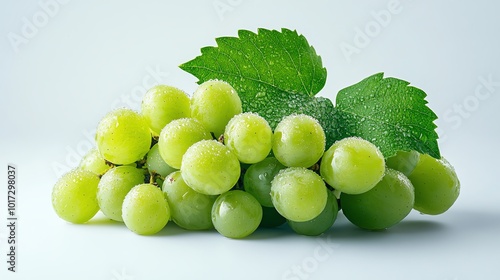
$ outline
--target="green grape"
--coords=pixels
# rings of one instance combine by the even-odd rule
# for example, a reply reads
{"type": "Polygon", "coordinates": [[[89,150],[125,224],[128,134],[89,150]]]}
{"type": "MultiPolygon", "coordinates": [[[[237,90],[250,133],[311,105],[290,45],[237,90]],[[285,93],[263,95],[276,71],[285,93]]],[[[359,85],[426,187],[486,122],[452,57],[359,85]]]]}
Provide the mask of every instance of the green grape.
{"type": "Polygon", "coordinates": [[[150,235],[158,232],[165,227],[170,218],[170,211],[169,206],[163,192],[157,187],[151,184],[140,184],[131,189],[125,197],[122,207],[122,217],[125,224],[131,231],[141,235],[150,235]]]}
{"type": "Polygon", "coordinates": [[[317,120],[307,115],[302,114],[286,116],[277,126],[274,132],[272,150],[275,156],[283,165],[291,167],[309,167],[317,163],[324,153],[326,140],[324,131],[317,120]]]}
{"type": "Polygon", "coordinates": [[[165,125],[176,119],[190,117],[190,99],[188,95],[181,90],[171,86],[163,85],[157,85],[146,92],[143,98],[141,106],[141,112],[150,128],[153,136],[158,136],[165,125]]]}
{"type": "Polygon", "coordinates": [[[212,209],[212,220],[216,230],[225,237],[238,239],[239,238],[243,238],[253,233],[258,227],[262,219],[262,208],[258,201],[250,194],[240,190],[234,190],[221,194],[216,200],[212,209]]]}
{"type": "Polygon", "coordinates": [[[53,208],[59,217],[71,223],[84,223],[89,220],[98,212],[99,208],[96,197],[97,188],[99,181],[99,177],[95,174],[89,171],[80,169],[75,169],[63,175],[55,184],[52,193],[52,204],[53,208]]]}
{"type": "Polygon", "coordinates": [[[158,144],[155,144],[150,150],[147,155],[146,164],[146,166],[149,172],[153,174],[158,174],[162,177],[164,178],[171,173],[177,170],[170,166],[163,160],[163,159],[160,154],[158,144]]]}
{"type": "Polygon", "coordinates": [[[315,218],[309,221],[302,222],[288,221],[288,223],[294,232],[303,235],[312,236],[316,236],[321,234],[325,232],[332,227],[337,217],[338,211],[338,205],[337,200],[332,191],[327,190],[328,195],[326,205],[322,212],[315,218]]]}
{"type": "Polygon", "coordinates": [[[270,153],[272,146],[272,139],[273,133],[267,121],[260,116],[254,113],[243,113],[235,116],[230,120],[225,129],[224,134],[224,143],[238,158],[240,162],[252,164],[259,162],[265,159],[270,153]]]}
{"type": "Polygon", "coordinates": [[[202,83],[196,90],[191,99],[191,116],[201,122],[210,132],[214,133],[217,138],[224,133],[224,129],[231,118],[236,115],[242,113],[242,107],[240,98],[234,88],[226,82],[218,80],[212,80],[202,83]]]}
{"type": "Polygon", "coordinates": [[[342,210],[347,219],[357,226],[365,229],[374,230],[378,230],[388,228],[398,223],[406,217],[412,209],[415,200],[414,189],[409,179],[401,172],[388,168],[385,173],[384,177],[370,190],[361,194],[353,194],[341,193],[341,200],[342,210]]]}
{"type": "Polygon", "coordinates": [[[349,137],[336,142],[326,151],[322,159],[320,169],[321,175],[326,182],[335,189],[344,193],[355,194],[359,194],[368,191],[372,188],[382,179],[385,169],[385,161],[383,155],[377,147],[368,141],[355,137],[349,137]]]}
{"type": "Polygon", "coordinates": [[[213,139],[209,131],[198,121],[192,118],[185,118],[181,119],[178,119],[171,122],[165,126],[160,134],[158,142],[159,151],[161,156],[166,163],[173,168],[180,169],[183,155],[190,146],[199,141],[213,139]]]}
{"type": "Polygon", "coordinates": [[[151,145],[151,134],[147,124],[143,117],[137,113],[129,109],[124,109],[115,110],[107,114],[100,122],[97,129],[96,137],[96,141],[98,149],[103,158],[115,164],[122,165],[130,164],[143,158],[149,150],[151,145]]]}
{"type": "Polygon", "coordinates": [[[279,213],[287,219],[298,222],[302,222],[311,220],[317,217],[322,212],[326,205],[328,195],[326,185],[319,175],[311,170],[301,167],[291,167],[282,170],[276,175],[272,181],[271,194],[272,201],[274,206],[279,213]]]}
{"type": "Polygon", "coordinates": [[[96,148],[92,148],[82,159],[80,163],[79,168],[92,172],[95,174],[100,176],[107,172],[108,170],[112,168],[112,166],[106,163],[106,162],[102,156],[101,156],[96,148]]]}
{"type": "Polygon", "coordinates": [[[407,176],[409,176],[417,164],[418,163],[420,154],[415,151],[398,151],[396,155],[386,159],[386,164],[389,168],[397,170],[401,172],[407,176]]]}
{"type": "Polygon", "coordinates": [[[207,195],[199,193],[187,186],[182,177],[179,170],[168,175],[163,184],[162,189],[165,194],[170,207],[172,220],[179,226],[185,229],[192,230],[203,230],[213,228],[213,225],[211,217],[211,210],[217,196],[207,195]]]}
{"type": "Polygon", "coordinates": [[[122,216],[122,207],[123,201],[128,192],[135,186],[144,183],[145,177],[144,170],[131,166],[118,166],[108,171],[107,173],[103,175],[98,185],[97,194],[97,200],[100,208],[104,215],[111,219],[118,221],[123,221],[122,216]]]}
{"type": "Polygon", "coordinates": [[[236,156],[224,145],[214,140],[202,140],[192,145],[186,152],[183,157],[181,167],[182,176],[187,185],[196,191],[203,194],[212,195],[221,194],[231,189],[237,182],[240,176],[240,164],[236,156]]]}
{"type": "Polygon", "coordinates": [[[268,228],[272,228],[277,227],[283,225],[288,220],[279,214],[277,210],[273,207],[262,207],[263,213],[262,220],[259,226],[260,227],[268,228]]]}
{"type": "Polygon", "coordinates": [[[275,157],[269,157],[258,163],[251,165],[245,173],[243,183],[245,191],[246,191],[253,195],[259,202],[262,206],[269,207],[274,207],[272,201],[270,193],[271,189],[271,182],[275,176],[281,170],[286,168],[275,157]]]}
{"type": "Polygon", "coordinates": [[[426,154],[421,154],[419,162],[409,177],[415,189],[415,202],[414,209],[425,214],[437,215],[446,212],[452,206],[459,196],[460,190],[460,182],[452,165],[444,158],[438,160],[426,154]]]}

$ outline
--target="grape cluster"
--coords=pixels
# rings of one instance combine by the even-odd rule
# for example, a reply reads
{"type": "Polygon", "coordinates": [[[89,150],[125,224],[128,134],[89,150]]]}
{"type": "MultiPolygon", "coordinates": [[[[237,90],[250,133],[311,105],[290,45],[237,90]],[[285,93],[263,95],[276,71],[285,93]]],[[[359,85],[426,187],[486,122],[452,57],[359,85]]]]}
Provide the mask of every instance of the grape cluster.
{"type": "Polygon", "coordinates": [[[52,194],[52,206],[60,218],[73,223],[85,223],[99,211],[112,220],[121,221],[133,232],[143,235],[158,233],[170,221],[187,230],[206,230],[214,228],[224,236],[231,238],[243,238],[251,234],[259,227],[276,227],[287,223],[292,230],[301,235],[319,235],[331,228],[340,210],[355,225],[365,229],[376,230],[388,228],[401,221],[414,209],[426,214],[439,215],[449,209],[458,197],[460,184],[453,168],[445,159],[437,159],[413,151],[399,152],[396,156],[386,159],[375,145],[361,138],[353,137],[338,140],[330,147],[325,147],[325,133],[317,120],[305,114],[292,114],[282,119],[273,130],[265,119],[255,113],[243,112],[240,98],[232,86],[223,81],[213,80],[201,84],[190,98],[185,92],[171,86],[159,85],[149,90],[144,96],[140,113],[124,108],[110,112],[99,122],[96,134],[96,147],[83,158],[79,167],[62,176],[54,186],[52,194]]]}

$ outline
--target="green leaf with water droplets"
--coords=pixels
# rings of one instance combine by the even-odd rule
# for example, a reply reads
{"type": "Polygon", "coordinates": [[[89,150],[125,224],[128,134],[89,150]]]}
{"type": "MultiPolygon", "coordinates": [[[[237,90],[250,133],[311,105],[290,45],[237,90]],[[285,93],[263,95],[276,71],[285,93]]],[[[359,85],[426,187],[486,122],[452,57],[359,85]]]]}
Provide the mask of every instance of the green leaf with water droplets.
{"type": "Polygon", "coordinates": [[[200,83],[212,79],[222,79],[237,87],[239,93],[245,101],[250,101],[258,94],[273,94],[277,91],[282,91],[292,94],[298,93],[313,96],[322,89],[326,81],[326,70],[322,65],[321,59],[303,36],[294,31],[283,29],[281,31],[262,29],[258,29],[258,34],[245,30],[238,30],[238,37],[226,37],[216,38],[217,47],[205,47],[201,49],[202,55],[181,65],[180,68],[192,74],[198,78],[200,83]]]}
{"type": "Polygon", "coordinates": [[[434,121],[437,117],[426,105],[425,94],[422,90],[409,86],[408,82],[393,78],[384,78],[382,74],[377,74],[339,92],[336,99],[336,108],[329,99],[314,97],[323,87],[326,81],[326,70],[322,65],[321,59],[303,36],[294,31],[284,29],[280,31],[263,29],[259,29],[257,33],[245,30],[240,30],[237,37],[222,37],[216,39],[217,47],[205,47],[201,49],[201,55],[181,65],[180,68],[196,76],[199,84],[212,79],[219,79],[228,82],[237,90],[242,102],[243,110],[247,112],[255,112],[266,118],[273,128],[285,116],[295,113],[305,113],[318,119],[327,134],[327,148],[336,140],[351,136],[358,136],[370,141],[378,146],[387,158],[402,150],[415,150],[421,153],[427,153],[436,158],[440,157],[434,121]]]}
{"type": "Polygon", "coordinates": [[[240,30],[237,37],[222,37],[216,39],[217,47],[205,47],[201,49],[201,55],[192,60],[180,65],[180,68],[192,74],[198,78],[200,83],[213,79],[223,80],[234,86],[242,101],[243,111],[257,113],[266,119],[273,128],[283,117],[293,113],[304,113],[315,117],[322,125],[327,136],[327,146],[337,139],[334,134],[335,130],[334,106],[329,99],[313,97],[324,87],[326,80],[326,70],[322,65],[321,57],[317,55],[314,49],[303,36],[294,31],[284,29],[280,31],[263,29],[259,29],[257,34],[246,30],[240,30]]]}
{"type": "Polygon", "coordinates": [[[394,78],[384,78],[382,73],[378,73],[340,91],[336,98],[336,116],[339,124],[338,129],[339,137],[358,136],[373,143],[379,147],[385,157],[389,157],[401,150],[413,150],[430,155],[436,158],[440,158],[440,153],[437,141],[438,136],[435,130],[436,126],[434,122],[437,118],[434,112],[427,106],[426,93],[418,88],[410,86],[408,82],[394,78]]]}

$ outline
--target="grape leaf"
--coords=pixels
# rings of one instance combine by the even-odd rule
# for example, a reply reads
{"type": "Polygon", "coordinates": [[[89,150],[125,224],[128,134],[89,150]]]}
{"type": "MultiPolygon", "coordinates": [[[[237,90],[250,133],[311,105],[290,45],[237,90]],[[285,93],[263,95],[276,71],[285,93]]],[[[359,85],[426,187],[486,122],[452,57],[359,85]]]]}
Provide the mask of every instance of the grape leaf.
{"type": "Polygon", "coordinates": [[[314,97],[323,87],[326,81],[326,70],[322,65],[321,57],[317,55],[314,49],[303,36],[294,31],[283,29],[279,32],[275,30],[259,29],[257,34],[243,29],[238,32],[238,37],[222,37],[216,39],[217,47],[205,47],[201,49],[202,55],[181,65],[180,68],[194,75],[199,79],[198,84],[213,79],[218,79],[226,81],[236,89],[242,101],[243,111],[257,113],[266,119],[273,129],[283,117],[293,113],[303,113],[315,117],[323,127],[327,136],[327,145],[331,145],[336,138],[334,134],[335,119],[331,116],[334,112],[334,107],[331,101],[325,98],[318,98],[314,97]]]}
{"type": "Polygon", "coordinates": [[[238,32],[238,37],[222,37],[216,39],[218,47],[206,47],[201,49],[201,55],[179,67],[199,78],[199,83],[212,79],[222,79],[238,87],[238,92],[246,102],[251,102],[256,95],[283,91],[292,94],[299,93],[313,96],[322,89],[326,81],[326,70],[322,65],[321,59],[303,36],[294,31],[284,29],[280,32],[275,30],[259,29],[257,34],[243,29],[238,32]]]}
{"type": "Polygon", "coordinates": [[[340,138],[352,136],[358,136],[375,144],[380,148],[385,157],[390,157],[400,150],[415,150],[419,152],[428,154],[436,158],[440,158],[440,154],[437,141],[438,136],[435,130],[436,126],[434,122],[437,118],[433,111],[427,106],[426,93],[418,88],[410,86],[408,82],[394,78],[384,78],[382,73],[378,73],[340,91],[336,98],[336,115],[339,125],[337,133],[340,138]]]}
{"type": "Polygon", "coordinates": [[[354,85],[340,91],[336,98],[337,108],[328,98],[314,97],[323,87],[326,81],[326,70],[322,65],[321,58],[303,36],[294,31],[284,29],[280,31],[263,29],[259,29],[257,33],[245,30],[240,30],[237,37],[222,37],[216,39],[217,47],[205,47],[201,49],[201,55],[181,65],[180,68],[196,76],[199,84],[212,79],[223,80],[231,84],[238,92],[245,112],[255,112],[267,119],[273,129],[284,116],[294,113],[303,113],[315,117],[321,123],[326,135],[328,148],[334,141],[351,136],[358,136],[370,141],[380,148],[385,157],[390,157],[400,150],[415,150],[421,153],[427,153],[436,158],[440,157],[434,121],[437,117],[426,105],[425,94],[422,90],[409,86],[408,82],[393,78],[384,78],[382,73],[374,75],[354,85]]]}

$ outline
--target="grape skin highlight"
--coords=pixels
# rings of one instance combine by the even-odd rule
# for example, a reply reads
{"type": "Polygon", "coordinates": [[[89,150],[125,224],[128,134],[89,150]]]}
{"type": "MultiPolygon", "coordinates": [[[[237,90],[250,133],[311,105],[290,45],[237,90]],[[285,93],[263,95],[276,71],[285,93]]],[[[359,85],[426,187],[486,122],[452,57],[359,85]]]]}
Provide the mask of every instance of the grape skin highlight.
{"type": "Polygon", "coordinates": [[[183,179],[189,187],[200,193],[210,195],[217,195],[229,191],[237,182],[240,176],[241,170],[240,163],[235,155],[224,145],[214,140],[203,140],[194,144],[187,150],[182,159],[181,170],[183,179]]]}
{"type": "Polygon", "coordinates": [[[89,171],[80,169],[75,169],[63,175],[56,183],[52,192],[52,204],[53,208],[59,217],[71,223],[84,223],[89,220],[98,212],[99,208],[96,196],[97,188],[99,181],[99,177],[95,174],[89,171]]]}
{"type": "Polygon", "coordinates": [[[224,136],[224,143],[238,158],[240,162],[249,164],[259,162],[265,159],[269,154],[271,150],[273,133],[267,121],[259,115],[252,113],[243,113],[235,116],[230,120],[225,129],[224,136]]]}
{"type": "Polygon", "coordinates": [[[141,113],[144,117],[150,128],[153,136],[158,136],[165,125],[176,119],[190,117],[190,98],[185,92],[175,87],[164,85],[157,85],[146,92],[141,103],[141,113]]]}
{"type": "Polygon", "coordinates": [[[272,182],[271,194],[273,205],[280,214],[287,219],[297,222],[303,222],[311,220],[317,217],[325,208],[327,201],[327,189],[325,184],[321,177],[311,170],[300,167],[292,167],[282,170],[275,176],[272,182]]]}
{"type": "Polygon", "coordinates": [[[150,235],[158,232],[165,227],[170,218],[170,210],[166,199],[162,191],[157,187],[151,184],[140,184],[131,189],[124,199],[122,209],[122,217],[125,224],[131,231],[141,235],[150,235]]]}
{"type": "Polygon", "coordinates": [[[326,140],[325,134],[321,126],[317,120],[307,115],[302,114],[286,116],[277,126],[274,131],[272,149],[275,157],[284,165],[290,167],[309,167],[317,163],[324,153],[326,140]]]}
{"type": "Polygon", "coordinates": [[[312,236],[316,236],[321,234],[325,232],[332,227],[337,217],[339,211],[338,206],[337,200],[333,193],[329,190],[327,191],[328,195],[327,202],[324,209],[317,217],[309,221],[302,222],[288,221],[289,226],[297,233],[303,235],[312,236]]]}
{"type": "Polygon", "coordinates": [[[102,176],[97,189],[97,201],[102,212],[109,218],[118,221],[123,221],[122,216],[122,205],[125,197],[130,190],[135,186],[144,183],[145,175],[143,170],[132,166],[119,166],[110,170],[102,176]]]}
{"type": "Polygon", "coordinates": [[[184,118],[182,119],[178,119],[171,122],[164,127],[159,137],[158,144],[160,154],[164,161],[170,166],[176,169],[181,169],[182,157],[189,147],[199,141],[213,139],[209,131],[198,121],[192,118],[184,118]]]}
{"type": "Polygon", "coordinates": [[[352,194],[359,194],[368,191],[376,185],[383,177],[385,170],[385,161],[383,155],[377,147],[368,141],[361,138],[353,137],[349,137],[336,142],[325,152],[321,161],[320,172],[324,180],[335,189],[342,192],[352,194]]]}
{"type": "Polygon", "coordinates": [[[240,98],[234,88],[226,82],[218,80],[211,80],[203,83],[196,89],[191,99],[191,116],[201,122],[210,132],[214,133],[215,137],[217,138],[224,133],[224,129],[231,118],[236,115],[242,113],[242,107],[240,98]]]}
{"type": "Polygon", "coordinates": [[[415,189],[415,202],[414,209],[425,214],[436,215],[444,213],[454,204],[458,197],[460,192],[460,182],[452,165],[444,158],[438,160],[426,154],[421,154],[419,162],[409,177],[415,189]]]}
{"type": "Polygon", "coordinates": [[[207,195],[199,193],[190,188],[184,181],[180,171],[177,171],[170,174],[165,180],[163,184],[162,189],[165,194],[170,207],[172,220],[179,226],[185,229],[192,230],[204,230],[213,228],[211,213],[212,207],[217,197],[218,196],[207,195]]]}
{"type": "Polygon", "coordinates": [[[158,144],[155,144],[150,150],[147,155],[146,162],[146,166],[148,170],[151,174],[158,174],[164,178],[171,173],[177,170],[170,166],[163,160],[163,159],[160,154],[158,144]]]}
{"type": "Polygon", "coordinates": [[[224,236],[230,238],[243,238],[253,233],[258,227],[262,219],[262,208],[258,201],[249,193],[239,190],[232,190],[220,195],[215,202],[212,209],[212,219],[215,229],[224,236]]]}
{"type": "Polygon", "coordinates": [[[98,150],[96,148],[92,148],[82,159],[79,166],[80,168],[85,170],[90,171],[100,176],[107,172],[108,170],[112,168],[112,166],[107,164],[104,158],[100,155],[98,150]]]}
{"type": "Polygon", "coordinates": [[[129,109],[118,109],[109,113],[102,119],[98,125],[96,135],[96,141],[98,149],[103,158],[117,165],[124,165],[132,163],[141,159],[147,154],[151,146],[151,134],[148,125],[142,116],[135,112],[129,109]]]}
{"type": "Polygon", "coordinates": [[[361,228],[372,230],[378,230],[388,228],[402,221],[411,211],[413,207],[415,199],[414,189],[409,179],[401,172],[391,169],[387,169],[383,178],[370,190],[361,194],[353,194],[341,193],[341,203],[343,212],[349,221],[361,228]]]}
{"type": "Polygon", "coordinates": [[[275,157],[269,157],[258,163],[251,165],[245,172],[243,181],[244,189],[255,197],[259,202],[262,206],[269,207],[274,207],[272,201],[270,193],[271,191],[271,183],[274,178],[279,171],[286,168],[286,167],[279,162],[275,157]]]}

